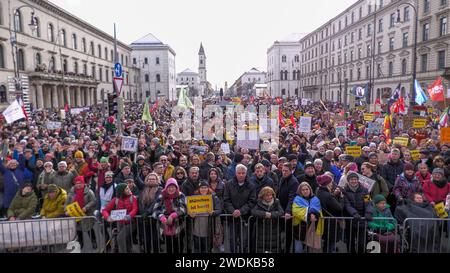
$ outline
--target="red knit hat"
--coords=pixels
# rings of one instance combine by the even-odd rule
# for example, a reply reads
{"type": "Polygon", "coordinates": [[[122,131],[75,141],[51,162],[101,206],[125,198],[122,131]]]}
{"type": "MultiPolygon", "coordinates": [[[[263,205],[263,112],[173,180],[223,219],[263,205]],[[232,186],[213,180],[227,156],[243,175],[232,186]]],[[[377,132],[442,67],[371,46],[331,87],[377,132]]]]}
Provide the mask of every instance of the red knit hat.
{"type": "Polygon", "coordinates": [[[320,175],[322,176],[318,176],[316,180],[317,180],[317,182],[321,187],[325,187],[331,183],[332,182],[332,178],[330,176],[326,175],[320,175]]]}
{"type": "Polygon", "coordinates": [[[79,176],[75,178],[74,181],[74,185],[79,184],[85,184],[84,178],[83,176],[79,176]]]}

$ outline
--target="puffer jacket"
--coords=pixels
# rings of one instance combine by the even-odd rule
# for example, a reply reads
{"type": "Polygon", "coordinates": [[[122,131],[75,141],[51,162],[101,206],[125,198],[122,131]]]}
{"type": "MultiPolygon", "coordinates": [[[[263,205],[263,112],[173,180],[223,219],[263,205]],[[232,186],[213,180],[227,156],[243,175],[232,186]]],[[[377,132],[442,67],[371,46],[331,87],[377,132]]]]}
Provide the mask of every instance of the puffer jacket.
{"type": "Polygon", "coordinates": [[[431,173],[428,172],[424,178],[421,173],[418,170],[415,175],[421,184],[422,186],[426,183],[431,182],[431,173]]]}
{"type": "Polygon", "coordinates": [[[390,191],[391,191],[394,186],[398,176],[403,173],[404,169],[404,164],[400,159],[397,163],[393,163],[390,159],[388,162],[384,164],[382,169],[380,171],[380,175],[385,179],[390,191]]]}
{"type": "Polygon", "coordinates": [[[48,192],[45,196],[43,206],[41,210],[40,214],[42,217],[51,218],[57,218],[63,216],[65,211],[65,204],[67,197],[67,193],[64,189],[58,188],[55,199],[51,200],[48,196],[48,192]]]}
{"type": "Polygon", "coordinates": [[[439,185],[435,182],[432,180],[423,184],[423,192],[428,202],[433,202],[437,204],[437,203],[444,202],[446,201],[446,197],[450,194],[450,183],[444,183],[444,182],[439,185]]]}
{"type": "MultiPolygon", "coordinates": [[[[360,185],[354,193],[350,188],[348,184],[344,189],[344,211],[346,216],[353,217],[357,214],[359,214],[361,218],[365,215],[370,202],[370,197],[368,192],[365,188],[360,185]]],[[[353,224],[365,225],[362,221],[353,221],[353,224]]]]}
{"type": "Polygon", "coordinates": [[[383,233],[387,232],[392,231],[395,229],[396,224],[396,220],[394,219],[389,205],[387,203],[385,208],[382,212],[373,204],[372,203],[370,207],[367,211],[365,216],[368,221],[369,221],[368,225],[369,229],[376,232],[377,233],[383,233]],[[375,219],[377,218],[383,218],[381,219],[375,219]],[[391,219],[386,219],[389,218],[391,219]]]}
{"type": "Polygon", "coordinates": [[[402,199],[406,199],[410,197],[412,193],[419,192],[417,193],[422,193],[422,187],[419,181],[416,176],[413,176],[412,180],[409,180],[406,178],[404,173],[402,173],[397,179],[395,183],[395,185],[393,189],[393,192],[397,200],[402,199]]]}
{"type": "Polygon", "coordinates": [[[256,189],[256,194],[258,195],[262,188],[267,187],[271,187],[273,190],[274,188],[274,183],[272,179],[267,176],[269,175],[264,175],[263,178],[260,179],[256,177],[256,175],[248,179],[255,185],[256,189]]]}
{"type": "Polygon", "coordinates": [[[7,216],[8,218],[13,217],[17,218],[17,220],[23,220],[30,219],[34,212],[38,203],[38,200],[36,195],[33,191],[29,193],[28,193],[24,196],[22,195],[20,190],[19,190],[16,195],[14,199],[13,199],[7,212],[7,216]]]}
{"type": "Polygon", "coordinates": [[[254,240],[252,240],[256,245],[256,249],[257,253],[264,253],[268,251],[275,253],[279,250],[278,238],[280,231],[280,217],[284,215],[284,212],[278,199],[275,199],[273,204],[270,206],[265,204],[260,198],[252,210],[252,215],[256,218],[254,228],[256,232],[254,240]],[[265,217],[267,212],[271,213],[271,219],[266,219],[265,217]]]}
{"type": "Polygon", "coordinates": [[[15,196],[17,192],[22,186],[24,182],[25,176],[24,171],[25,173],[24,160],[23,156],[21,153],[19,156],[19,164],[17,168],[13,171],[7,168],[3,164],[3,162],[0,158],[0,171],[3,175],[4,181],[4,186],[3,207],[5,208],[9,208],[10,204],[15,196]]]}
{"type": "Polygon", "coordinates": [[[137,215],[138,211],[138,202],[136,197],[132,195],[130,196],[125,196],[121,198],[116,198],[118,197],[113,198],[103,210],[101,215],[105,218],[103,219],[108,219],[112,210],[120,210],[125,209],[126,211],[126,215],[131,217],[130,218],[129,220],[125,219],[121,221],[118,222],[121,224],[130,224],[132,219],[137,215]]]}

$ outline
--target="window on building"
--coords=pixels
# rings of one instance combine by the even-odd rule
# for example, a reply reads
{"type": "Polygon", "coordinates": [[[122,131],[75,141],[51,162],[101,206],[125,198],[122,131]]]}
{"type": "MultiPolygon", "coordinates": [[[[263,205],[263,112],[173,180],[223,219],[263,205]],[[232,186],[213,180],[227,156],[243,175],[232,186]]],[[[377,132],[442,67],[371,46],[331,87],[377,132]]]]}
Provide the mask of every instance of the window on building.
{"type": "Polygon", "coordinates": [[[362,48],[358,48],[358,59],[361,59],[362,57],[362,48]]]}
{"type": "Polygon", "coordinates": [[[105,60],[108,60],[108,48],[106,47],[104,48],[105,60]]]}
{"type": "Polygon", "coordinates": [[[427,72],[428,68],[427,69],[428,63],[428,54],[422,54],[421,57],[421,72],[427,72]]]}
{"type": "Polygon", "coordinates": [[[102,58],[102,49],[101,45],[98,45],[98,57],[101,58],[102,58]]]}
{"type": "Polygon", "coordinates": [[[156,57],[156,64],[159,65],[160,63],[160,58],[158,57],[156,57]]]}
{"type": "Polygon", "coordinates": [[[48,24],[48,40],[51,42],[55,42],[54,37],[54,29],[53,24],[49,23],[51,24],[48,24]]]}
{"type": "Polygon", "coordinates": [[[137,63],[137,62],[136,58],[133,58],[133,64],[136,65],[137,63]]]}
{"type": "Polygon", "coordinates": [[[368,14],[371,14],[372,12],[372,4],[369,4],[368,7],[368,14]]]}
{"type": "Polygon", "coordinates": [[[430,27],[429,23],[425,23],[423,26],[422,37],[423,35],[423,41],[428,41],[429,37],[429,33],[430,27]]]}
{"type": "Polygon", "coordinates": [[[408,60],[404,59],[402,61],[402,76],[405,76],[407,73],[407,61],[408,60]]]}
{"type": "Polygon", "coordinates": [[[87,64],[83,64],[83,75],[87,76],[88,75],[87,70],[87,64]]]}
{"type": "Polygon", "coordinates": [[[114,62],[115,60],[115,58],[113,50],[110,50],[110,56],[111,62],[114,62]]]}
{"type": "Polygon", "coordinates": [[[96,68],[94,64],[91,68],[92,75],[91,73],[92,77],[92,78],[96,79],[96,68]]]}
{"type": "Polygon", "coordinates": [[[148,62],[148,58],[144,58],[144,64],[146,64],[147,66],[148,62]]]}
{"type": "Polygon", "coordinates": [[[409,34],[410,33],[407,32],[403,33],[402,45],[404,49],[405,48],[409,45],[408,44],[409,34]]]}
{"type": "Polygon", "coordinates": [[[366,57],[370,57],[372,54],[371,49],[371,45],[369,44],[368,43],[367,48],[366,57]]]}
{"type": "Polygon", "coordinates": [[[18,64],[18,69],[21,70],[25,70],[25,66],[24,51],[21,49],[19,49],[18,52],[17,60],[18,64]]]}
{"type": "Polygon", "coordinates": [[[442,17],[441,19],[440,17],[440,22],[439,35],[442,36],[446,35],[447,33],[447,17],[442,17]]]}
{"type": "Polygon", "coordinates": [[[395,40],[394,42],[394,37],[390,37],[389,40],[389,50],[392,51],[394,50],[394,48],[395,42],[394,44],[395,40]]]}
{"type": "Polygon", "coordinates": [[[285,96],[286,94],[286,90],[284,89],[282,89],[282,96],[285,96]]]}
{"type": "Polygon", "coordinates": [[[426,13],[430,11],[430,0],[423,0],[424,2],[424,13],[426,13]]]}
{"type": "Polygon", "coordinates": [[[124,56],[125,55],[121,54],[121,64],[124,64],[124,56]]]}
{"type": "Polygon", "coordinates": [[[74,32],[72,35],[72,48],[75,50],[77,50],[77,36],[74,32]]]}
{"type": "Polygon", "coordinates": [[[49,71],[54,72],[55,72],[55,58],[56,57],[52,56],[49,61],[49,71]]]}
{"type": "Polygon", "coordinates": [[[64,74],[67,73],[68,66],[67,61],[65,58],[63,61],[63,72],[64,74]]]}
{"type": "Polygon", "coordinates": [[[353,44],[354,42],[354,32],[351,32],[351,39],[350,43],[353,44]]]}
{"type": "Polygon", "coordinates": [[[102,83],[103,79],[103,72],[102,68],[99,68],[99,79],[102,83]]]}
{"type": "Polygon", "coordinates": [[[81,50],[85,53],[86,53],[86,39],[84,38],[82,38],[81,46],[81,50]]]}
{"type": "Polygon", "coordinates": [[[90,46],[90,53],[93,57],[95,54],[95,48],[94,43],[95,42],[91,41],[90,46]]]}
{"type": "Polygon", "coordinates": [[[353,10],[353,12],[351,14],[351,24],[355,23],[354,22],[355,15],[353,10]]]}
{"type": "Polygon", "coordinates": [[[109,82],[109,71],[107,68],[105,71],[105,76],[106,82],[109,82]]]}
{"type": "Polygon", "coordinates": [[[61,41],[60,41],[62,46],[67,47],[66,31],[63,28],[61,31],[60,37],[61,41]]]}
{"type": "Polygon", "coordinates": [[[0,103],[7,103],[7,90],[5,86],[4,85],[0,85],[0,103]]]}
{"type": "Polygon", "coordinates": [[[5,62],[4,55],[5,57],[4,52],[4,48],[2,44],[0,44],[0,68],[5,68],[5,62]]]}
{"type": "MultiPolygon", "coordinates": [[[[35,19],[36,29],[32,31],[32,35],[35,37],[36,37],[40,38],[41,36],[40,22],[39,18],[35,17],[35,19]]],[[[0,13],[1,11],[1,6],[0,8],[0,13]]],[[[1,18],[1,14],[0,16],[1,18]]],[[[0,23],[1,25],[1,21],[0,23]]]]}
{"type": "Polygon", "coordinates": [[[382,52],[382,41],[379,41],[378,44],[378,54],[381,54],[382,52]]]}
{"type": "Polygon", "coordinates": [[[443,50],[438,52],[438,69],[441,70],[445,68],[445,63],[446,63],[445,61],[446,57],[445,50],[443,50]]]}
{"type": "Polygon", "coordinates": [[[41,65],[42,61],[41,59],[41,55],[40,53],[36,53],[35,58],[35,63],[36,67],[40,65],[41,65]]]}
{"type": "Polygon", "coordinates": [[[23,31],[22,24],[22,15],[20,10],[15,10],[14,17],[14,28],[16,32],[21,32],[23,31]]]}
{"type": "Polygon", "coordinates": [[[299,61],[299,55],[296,55],[295,58],[295,62],[298,63],[299,61]]]}
{"type": "Polygon", "coordinates": [[[362,29],[361,27],[358,31],[358,40],[362,40],[362,29]]]}
{"type": "Polygon", "coordinates": [[[357,80],[361,80],[361,68],[357,68],[357,80]]]}
{"type": "Polygon", "coordinates": [[[390,28],[396,27],[395,26],[396,18],[397,14],[396,13],[392,13],[391,15],[390,13],[390,28]]]}
{"type": "Polygon", "coordinates": [[[446,6],[447,4],[447,0],[441,0],[440,3],[441,6],[446,6]]]}
{"type": "Polygon", "coordinates": [[[379,79],[382,75],[381,64],[377,64],[377,76],[379,79]]]}
{"type": "Polygon", "coordinates": [[[409,7],[405,7],[404,10],[404,22],[409,22],[410,20],[410,11],[409,7]]]}
{"type": "Polygon", "coordinates": [[[393,75],[393,62],[389,62],[388,71],[389,78],[390,77],[394,76],[393,75]]]}
{"type": "Polygon", "coordinates": [[[379,33],[383,31],[383,19],[379,19],[378,26],[378,31],[379,33]]]}
{"type": "Polygon", "coordinates": [[[349,72],[350,73],[349,78],[350,76],[350,81],[353,81],[353,71],[351,68],[349,72]]]}
{"type": "Polygon", "coordinates": [[[125,66],[128,66],[128,56],[125,56],[125,66]]]}
{"type": "Polygon", "coordinates": [[[370,75],[370,68],[368,65],[366,68],[366,79],[369,79],[370,75]]]}
{"type": "Polygon", "coordinates": [[[363,14],[363,10],[362,5],[359,9],[359,19],[361,19],[363,14]]]}
{"type": "Polygon", "coordinates": [[[149,75],[147,74],[145,74],[145,82],[149,82],[149,75]]]}
{"type": "Polygon", "coordinates": [[[369,24],[367,26],[367,36],[371,36],[372,34],[372,26],[373,25],[369,24]]]}
{"type": "Polygon", "coordinates": [[[74,63],[74,67],[73,72],[76,74],[78,74],[79,70],[78,72],[79,69],[78,68],[78,63],[76,60],[74,63]]]}
{"type": "Polygon", "coordinates": [[[282,57],[282,62],[285,63],[287,62],[287,58],[284,54],[282,57]]]}

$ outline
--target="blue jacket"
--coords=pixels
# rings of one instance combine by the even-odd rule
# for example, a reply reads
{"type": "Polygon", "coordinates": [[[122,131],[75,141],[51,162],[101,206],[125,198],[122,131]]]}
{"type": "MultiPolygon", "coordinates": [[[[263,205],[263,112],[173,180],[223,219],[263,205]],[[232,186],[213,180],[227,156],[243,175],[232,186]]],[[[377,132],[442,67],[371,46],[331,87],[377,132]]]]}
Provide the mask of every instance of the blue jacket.
{"type": "Polygon", "coordinates": [[[4,193],[3,208],[9,208],[10,204],[15,196],[17,192],[22,186],[24,184],[25,176],[24,171],[25,171],[23,155],[19,155],[19,165],[14,171],[14,172],[7,168],[3,164],[3,162],[0,158],[0,171],[4,177],[4,193]],[[17,184],[14,178],[14,175],[17,180],[17,184]]]}
{"type": "Polygon", "coordinates": [[[335,184],[339,184],[339,182],[343,173],[343,170],[339,169],[337,166],[333,165],[332,165],[330,169],[330,171],[334,176],[334,180],[335,184]]]}
{"type": "MultiPolygon", "coordinates": [[[[33,181],[34,177],[34,175],[33,170],[26,167],[25,166],[25,158],[24,161],[24,180],[33,181]]],[[[36,159],[34,154],[28,161],[28,165],[26,166],[35,166],[36,159]]],[[[14,159],[20,162],[19,158],[19,154],[16,149],[13,152],[13,159],[14,159]]],[[[41,153],[42,153],[41,149],[40,152],[41,153]]]]}

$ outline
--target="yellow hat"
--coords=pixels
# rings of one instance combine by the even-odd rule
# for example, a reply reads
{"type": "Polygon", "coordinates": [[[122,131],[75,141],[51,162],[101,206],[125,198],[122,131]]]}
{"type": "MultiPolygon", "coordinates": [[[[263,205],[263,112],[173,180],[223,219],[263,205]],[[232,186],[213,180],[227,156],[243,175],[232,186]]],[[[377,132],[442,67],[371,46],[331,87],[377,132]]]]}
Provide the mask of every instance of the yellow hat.
{"type": "Polygon", "coordinates": [[[83,152],[80,151],[76,151],[74,156],[76,157],[74,158],[84,158],[84,156],[83,152]]]}

